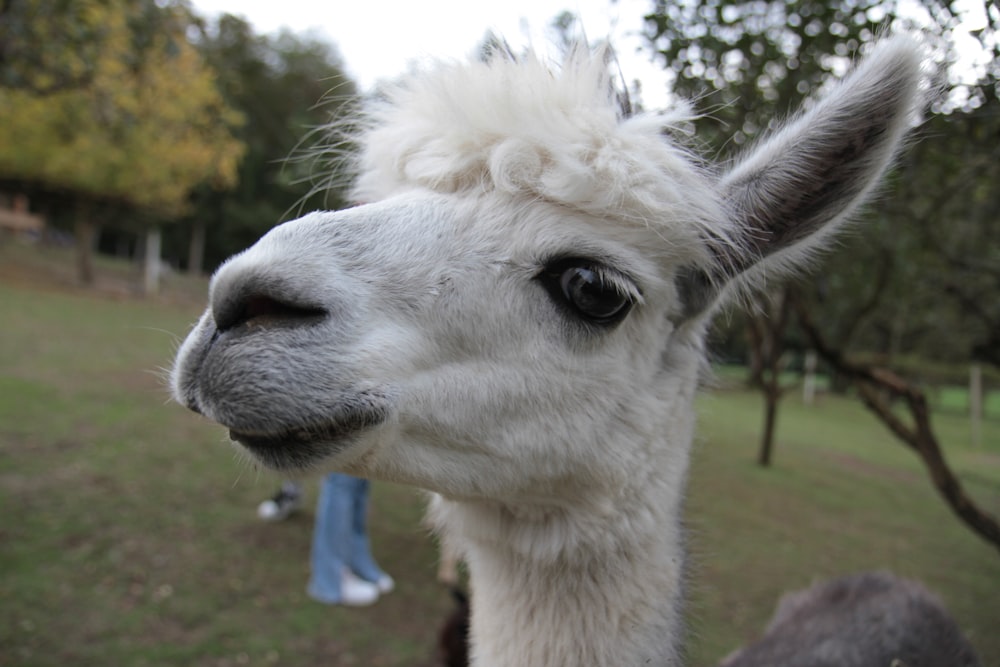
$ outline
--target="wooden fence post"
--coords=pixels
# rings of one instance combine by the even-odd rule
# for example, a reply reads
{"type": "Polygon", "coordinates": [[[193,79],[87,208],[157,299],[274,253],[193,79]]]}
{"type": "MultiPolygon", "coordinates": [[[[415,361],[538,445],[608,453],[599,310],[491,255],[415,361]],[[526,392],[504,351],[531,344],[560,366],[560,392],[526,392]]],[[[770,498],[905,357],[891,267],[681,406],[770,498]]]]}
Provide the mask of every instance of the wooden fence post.
{"type": "Polygon", "coordinates": [[[973,364],[970,368],[969,399],[972,445],[977,448],[981,446],[983,409],[983,400],[982,369],[980,364],[973,364]]]}
{"type": "Polygon", "coordinates": [[[816,387],[816,379],[817,357],[815,350],[810,349],[805,353],[804,368],[805,374],[803,382],[803,402],[807,405],[812,405],[815,399],[816,387]]]}

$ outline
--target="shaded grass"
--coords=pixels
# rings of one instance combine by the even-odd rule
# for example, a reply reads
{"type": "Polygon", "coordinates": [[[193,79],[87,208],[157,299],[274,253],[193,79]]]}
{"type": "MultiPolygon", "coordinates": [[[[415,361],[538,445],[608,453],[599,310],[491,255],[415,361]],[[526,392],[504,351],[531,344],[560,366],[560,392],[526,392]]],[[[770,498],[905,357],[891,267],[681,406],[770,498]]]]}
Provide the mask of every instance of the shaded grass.
{"type": "MultiPolygon", "coordinates": [[[[54,289],[0,278],[0,298],[6,314],[0,332],[0,508],[0,665],[419,665],[428,664],[436,632],[451,605],[447,596],[433,580],[436,546],[420,525],[423,501],[419,492],[388,484],[374,485],[371,526],[375,555],[398,582],[398,590],[369,609],[330,608],[310,602],[304,594],[312,516],[310,509],[281,524],[263,524],[254,517],[255,504],[272,493],[279,479],[249,466],[227,443],[223,430],[169,403],[157,367],[166,363],[200,308],[169,296],[156,302],[54,289]]],[[[1000,557],[951,516],[929,485],[920,464],[855,403],[829,398],[810,409],[786,400],[780,417],[775,467],[764,471],[753,465],[761,406],[756,395],[727,391],[701,400],[702,422],[690,486],[692,665],[707,665],[761,630],[781,591],[806,585],[815,577],[883,567],[924,580],[946,600],[988,664],[1000,664],[1000,557]]],[[[961,423],[938,420],[957,444],[948,450],[964,481],[984,506],[1000,514],[1000,433],[989,425],[983,450],[965,448],[961,423]]],[[[316,496],[314,479],[306,479],[310,502],[316,496]]]]}

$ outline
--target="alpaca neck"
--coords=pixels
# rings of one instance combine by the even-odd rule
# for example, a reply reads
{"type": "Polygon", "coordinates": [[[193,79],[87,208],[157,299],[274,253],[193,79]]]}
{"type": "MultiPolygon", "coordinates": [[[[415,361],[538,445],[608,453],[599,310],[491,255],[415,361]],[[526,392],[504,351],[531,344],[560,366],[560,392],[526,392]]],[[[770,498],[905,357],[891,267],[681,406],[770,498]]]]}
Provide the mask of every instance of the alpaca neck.
{"type": "Polygon", "coordinates": [[[440,501],[434,513],[449,539],[465,551],[472,592],[472,664],[476,667],[574,666],[613,667],[647,666],[673,667],[679,664],[684,551],[679,517],[687,457],[686,447],[671,464],[650,462],[650,475],[614,503],[587,502],[580,508],[525,512],[496,504],[440,501]]]}
{"type": "Polygon", "coordinates": [[[470,663],[475,667],[678,667],[681,647],[684,555],[681,512],[695,420],[694,402],[700,356],[693,345],[663,358],[664,370],[656,387],[625,404],[631,412],[621,418],[602,450],[616,455],[594,466],[589,475],[565,479],[560,486],[529,489],[504,500],[434,497],[428,517],[449,545],[464,555],[470,575],[472,616],[470,663]]]}

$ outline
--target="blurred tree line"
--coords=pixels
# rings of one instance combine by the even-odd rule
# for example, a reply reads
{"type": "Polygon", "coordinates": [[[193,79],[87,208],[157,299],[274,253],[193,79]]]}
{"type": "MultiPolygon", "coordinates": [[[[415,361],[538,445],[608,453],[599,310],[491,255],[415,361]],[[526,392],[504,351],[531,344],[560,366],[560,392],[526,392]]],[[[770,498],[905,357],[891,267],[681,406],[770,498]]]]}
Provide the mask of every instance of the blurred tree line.
{"type": "Polygon", "coordinates": [[[246,149],[238,167],[234,187],[223,190],[204,182],[193,191],[188,214],[168,231],[166,250],[184,267],[212,269],[230,255],[252,244],[271,227],[304,211],[342,208],[346,203],[337,189],[314,188],[314,179],[329,179],[333,175],[312,173],[315,166],[308,151],[324,138],[317,129],[350,113],[357,94],[355,83],[345,74],[342,60],[332,45],[318,38],[283,32],[275,37],[255,35],[250,25],[238,17],[223,15],[212,25],[200,27],[196,43],[207,62],[218,74],[218,86],[223,96],[246,120],[234,133],[246,149]]]}
{"type": "MultiPolygon", "coordinates": [[[[337,189],[313,190],[312,178],[333,179],[326,164],[285,158],[308,152],[314,128],[349,115],[357,92],[333,46],[318,39],[289,34],[259,36],[240,18],[226,15],[207,22],[184,0],[5,0],[0,7],[0,190],[27,193],[38,213],[80,238],[82,279],[92,278],[89,249],[135,256],[147,229],[164,227],[164,256],[180,269],[209,270],[279,222],[303,210],[343,206],[337,189]]],[[[934,105],[867,218],[826,261],[826,269],[795,289],[795,297],[810,302],[824,330],[843,348],[895,363],[914,357],[952,363],[977,359],[1000,367],[1000,226],[997,222],[1000,193],[1000,105],[997,94],[999,9],[981,2],[846,0],[835,2],[776,0],[654,0],[646,22],[648,42],[674,76],[677,94],[694,99],[704,115],[694,123],[699,148],[724,160],[764,133],[887,30],[915,27],[928,36],[940,68],[934,105]]],[[[779,396],[778,372],[809,345],[791,319],[786,286],[773,285],[758,298],[757,316],[730,318],[715,346],[721,359],[749,362],[756,383],[779,396]]],[[[556,18],[557,33],[566,36],[569,14],[556,18]]]]}
{"type": "Polygon", "coordinates": [[[199,271],[211,269],[229,255],[248,245],[297,207],[341,206],[336,190],[314,197],[302,163],[285,162],[309,131],[343,113],[357,92],[333,46],[317,39],[292,35],[260,36],[242,19],[226,14],[211,22],[199,17],[186,0],[9,0],[0,6],[0,192],[29,194],[33,208],[57,229],[71,230],[77,242],[80,281],[93,282],[92,250],[138,257],[148,230],[166,229],[163,246],[167,260],[178,267],[199,271]]]}
{"type": "MultiPolygon", "coordinates": [[[[690,0],[680,3],[657,0],[647,19],[647,38],[675,77],[677,94],[696,100],[700,113],[695,134],[702,150],[726,160],[735,157],[746,143],[769,131],[833,76],[839,76],[881,34],[896,29],[917,29],[925,35],[938,67],[932,104],[886,184],[857,225],[804,284],[797,285],[797,295],[819,306],[815,313],[840,346],[896,363],[913,356],[948,362],[982,360],[1000,368],[1000,187],[1000,102],[998,98],[1000,11],[995,3],[889,2],[878,0],[844,0],[837,2],[690,0]]],[[[767,332],[738,315],[716,343],[721,358],[764,365],[767,332]]],[[[802,335],[781,318],[784,284],[767,285],[752,318],[764,318],[767,328],[784,327],[778,346],[795,351],[807,347],[802,335]]]]}
{"type": "MultiPolygon", "coordinates": [[[[800,296],[823,306],[818,313],[841,345],[890,361],[919,356],[952,363],[978,359],[998,365],[1000,310],[995,296],[1000,285],[1000,226],[997,222],[1000,193],[995,187],[1000,169],[1000,105],[996,96],[1000,61],[997,40],[1000,13],[995,5],[973,2],[960,5],[928,0],[919,4],[860,0],[817,2],[694,0],[682,3],[657,2],[647,20],[647,37],[675,76],[677,93],[696,99],[704,115],[696,121],[698,139],[709,152],[727,159],[736,155],[745,143],[768,131],[828,79],[843,74],[852,60],[880,35],[895,28],[917,29],[926,35],[939,69],[931,111],[914,133],[915,145],[905,152],[879,198],[866,210],[865,219],[825,261],[825,269],[797,290],[800,296]]],[[[771,358],[769,337],[782,349],[803,350],[805,342],[782,316],[785,286],[778,284],[761,294],[756,314],[734,320],[717,345],[723,358],[751,362],[760,376],[771,358]]]]}

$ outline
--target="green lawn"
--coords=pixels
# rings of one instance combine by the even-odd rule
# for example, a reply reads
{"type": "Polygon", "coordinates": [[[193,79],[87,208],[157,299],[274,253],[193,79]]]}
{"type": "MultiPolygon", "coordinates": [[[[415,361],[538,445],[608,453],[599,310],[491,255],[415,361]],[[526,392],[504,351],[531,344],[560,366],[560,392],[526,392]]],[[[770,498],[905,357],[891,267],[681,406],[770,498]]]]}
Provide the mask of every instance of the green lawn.
{"type": "MultiPolygon", "coordinates": [[[[375,554],[398,582],[398,589],[370,609],[350,610],[316,605],[305,596],[312,509],[283,524],[262,524],[254,515],[256,504],[272,492],[279,478],[253,467],[229,445],[223,431],[168,401],[161,370],[201,308],[171,292],[153,302],[125,295],[101,296],[0,270],[0,509],[0,665],[35,667],[77,665],[428,665],[437,629],[450,608],[448,596],[434,581],[436,546],[420,523],[423,499],[415,490],[376,483],[371,524],[375,554]]],[[[781,411],[774,468],[765,471],[753,465],[761,406],[757,395],[725,390],[701,399],[701,426],[693,469],[687,519],[691,536],[691,665],[708,665],[762,628],[781,591],[809,584],[816,577],[882,567],[921,579],[944,598],[989,665],[1000,665],[1000,554],[960,525],[934,493],[919,462],[854,402],[827,397],[808,409],[789,396],[781,411]]],[[[983,449],[969,449],[967,421],[949,413],[937,422],[962,480],[983,506],[1000,515],[1000,423],[987,421],[983,449]]],[[[307,479],[311,501],[316,480],[307,479]]]]}

